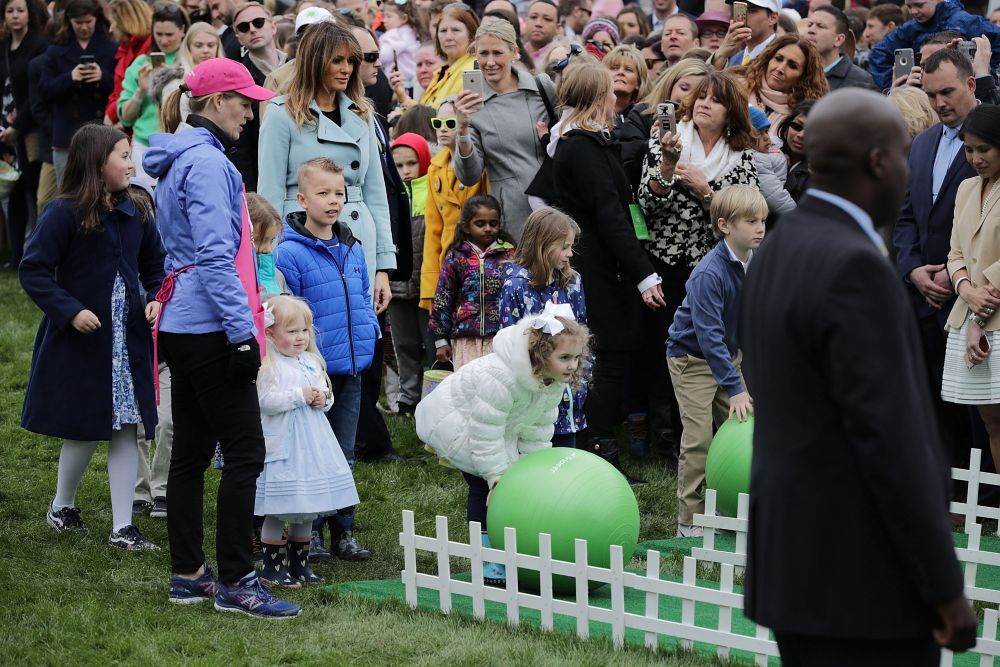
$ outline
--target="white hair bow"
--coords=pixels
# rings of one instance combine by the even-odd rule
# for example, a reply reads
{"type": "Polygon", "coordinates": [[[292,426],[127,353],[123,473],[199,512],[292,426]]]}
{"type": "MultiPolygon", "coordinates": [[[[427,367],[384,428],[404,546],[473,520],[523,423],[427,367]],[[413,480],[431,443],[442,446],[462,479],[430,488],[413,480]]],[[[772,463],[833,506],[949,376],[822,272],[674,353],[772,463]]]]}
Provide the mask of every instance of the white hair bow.
{"type": "Polygon", "coordinates": [[[270,327],[275,323],[275,319],[273,311],[273,306],[269,302],[265,302],[261,305],[263,305],[264,314],[263,315],[263,320],[265,327],[270,327]]]}
{"type": "Polygon", "coordinates": [[[555,336],[564,330],[564,325],[558,321],[557,316],[566,319],[575,321],[575,316],[571,307],[569,304],[558,304],[550,301],[545,304],[543,312],[532,319],[531,326],[537,330],[539,329],[548,335],[555,336]]]}

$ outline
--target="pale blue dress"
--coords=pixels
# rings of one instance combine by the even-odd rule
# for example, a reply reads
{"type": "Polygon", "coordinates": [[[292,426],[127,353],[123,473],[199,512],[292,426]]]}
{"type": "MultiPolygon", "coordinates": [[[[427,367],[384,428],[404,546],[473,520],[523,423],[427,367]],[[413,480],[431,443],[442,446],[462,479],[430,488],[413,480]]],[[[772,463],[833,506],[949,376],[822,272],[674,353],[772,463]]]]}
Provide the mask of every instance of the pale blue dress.
{"type": "Polygon", "coordinates": [[[333,514],[339,509],[356,505],[359,499],[352,472],[325,414],[333,404],[332,396],[323,408],[314,408],[306,404],[302,392],[303,387],[326,387],[326,375],[319,358],[305,351],[297,359],[280,354],[270,344],[267,354],[272,357],[257,384],[266,449],[264,468],[257,481],[254,515],[270,516],[289,523],[301,523],[333,514]]]}
{"type": "Polygon", "coordinates": [[[116,274],[112,295],[112,328],[113,336],[112,359],[112,385],[113,395],[112,430],[120,430],[123,425],[143,423],[136,398],[127,347],[125,327],[128,310],[128,303],[124,279],[120,274],[116,274]]]}

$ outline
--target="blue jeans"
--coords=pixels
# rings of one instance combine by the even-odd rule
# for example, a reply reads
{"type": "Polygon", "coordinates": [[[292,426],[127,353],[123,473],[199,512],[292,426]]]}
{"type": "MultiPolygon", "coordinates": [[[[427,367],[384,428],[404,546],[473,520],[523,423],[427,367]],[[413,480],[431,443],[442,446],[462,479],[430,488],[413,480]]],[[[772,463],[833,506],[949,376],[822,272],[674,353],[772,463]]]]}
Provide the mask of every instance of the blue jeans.
{"type": "MultiPolygon", "coordinates": [[[[326,414],[331,427],[352,470],[355,463],[355,445],[361,399],[361,375],[329,375],[333,390],[334,404],[326,414]]],[[[341,532],[353,530],[355,507],[341,508],[335,515],[328,517],[331,527],[331,540],[336,539],[335,529],[341,532]]],[[[323,524],[327,518],[319,518],[314,521],[313,529],[321,533],[323,524]]]]}

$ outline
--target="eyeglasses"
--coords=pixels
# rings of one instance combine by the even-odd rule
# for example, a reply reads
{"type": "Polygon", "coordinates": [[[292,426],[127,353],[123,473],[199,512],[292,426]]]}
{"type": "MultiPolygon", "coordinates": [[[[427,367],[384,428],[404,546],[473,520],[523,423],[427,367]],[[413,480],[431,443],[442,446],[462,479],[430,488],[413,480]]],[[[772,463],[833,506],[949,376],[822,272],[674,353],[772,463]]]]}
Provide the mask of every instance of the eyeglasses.
{"type": "Polygon", "coordinates": [[[593,13],[591,9],[588,9],[584,7],[581,6],[576,8],[581,12],[586,13],[587,17],[591,17],[593,13]]]}
{"type": "Polygon", "coordinates": [[[556,72],[560,72],[565,69],[568,65],[572,56],[579,55],[583,50],[581,46],[577,44],[572,44],[570,47],[570,53],[566,56],[558,61],[552,66],[552,70],[556,72]]]}
{"type": "Polygon", "coordinates": [[[380,55],[380,51],[375,51],[371,52],[362,52],[362,60],[367,63],[373,64],[379,61],[380,55]]]}
{"type": "Polygon", "coordinates": [[[706,38],[707,37],[721,38],[725,38],[728,30],[723,30],[705,30],[700,33],[700,37],[706,38]]]}
{"type": "Polygon", "coordinates": [[[665,61],[660,59],[650,58],[644,58],[646,66],[648,70],[652,70],[657,68],[665,61]]]}
{"type": "Polygon", "coordinates": [[[442,119],[444,118],[433,117],[431,120],[432,129],[439,130],[443,127],[453,131],[457,126],[457,119],[453,118],[442,119]]]}
{"type": "Polygon", "coordinates": [[[235,29],[240,33],[247,33],[252,27],[259,30],[267,23],[267,17],[259,17],[248,21],[244,21],[235,25],[235,29]]]}

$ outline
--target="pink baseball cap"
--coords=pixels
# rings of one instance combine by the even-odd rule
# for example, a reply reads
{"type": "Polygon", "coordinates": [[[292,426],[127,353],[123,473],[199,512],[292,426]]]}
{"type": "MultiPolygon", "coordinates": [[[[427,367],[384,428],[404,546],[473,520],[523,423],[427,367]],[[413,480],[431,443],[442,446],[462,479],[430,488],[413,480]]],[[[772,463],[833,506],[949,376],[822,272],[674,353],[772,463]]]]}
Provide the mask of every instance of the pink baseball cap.
{"type": "Polygon", "coordinates": [[[202,62],[191,71],[185,78],[185,83],[190,92],[192,97],[200,97],[216,93],[227,92],[234,92],[257,101],[265,101],[274,97],[276,93],[257,85],[246,67],[241,63],[225,58],[213,58],[202,62]]]}

